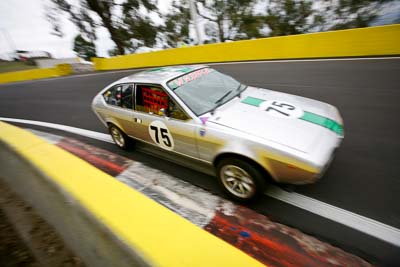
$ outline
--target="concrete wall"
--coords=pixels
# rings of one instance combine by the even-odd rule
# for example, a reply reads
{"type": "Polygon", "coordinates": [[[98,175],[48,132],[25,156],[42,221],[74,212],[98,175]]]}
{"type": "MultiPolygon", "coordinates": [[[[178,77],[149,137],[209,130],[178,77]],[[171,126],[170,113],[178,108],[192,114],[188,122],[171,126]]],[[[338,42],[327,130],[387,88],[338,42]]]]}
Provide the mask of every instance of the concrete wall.
{"type": "Polygon", "coordinates": [[[0,73],[0,83],[5,83],[12,82],[29,80],[33,80],[47,78],[58,77],[72,74],[72,67],[68,64],[60,64],[53,68],[39,69],[12,72],[0,73]]]}
{"type": "Polygon", "coordinates": [[[73,57],[75,58],[70,58],[52,59],[39,59],[35,60],[35,62],[39,68],[53,68],[60,64],[68,64],[81,63],[79,58],[77,57],[73,57]]]}

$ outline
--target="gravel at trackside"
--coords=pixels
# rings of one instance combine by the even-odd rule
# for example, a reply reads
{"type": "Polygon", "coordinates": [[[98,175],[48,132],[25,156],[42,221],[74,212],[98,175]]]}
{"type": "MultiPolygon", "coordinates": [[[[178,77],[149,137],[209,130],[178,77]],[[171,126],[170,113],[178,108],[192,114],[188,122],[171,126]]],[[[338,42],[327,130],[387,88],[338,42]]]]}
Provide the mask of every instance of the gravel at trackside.
{"type": "Polygon", "coordinates": [[[42,267],[46,266],[75,267],[83,267],[85,266],[81,259],[75,255],[67,248],[62,240],[50,225],[37,215],[33,209],[25,203],[6,186],[0,179],[0,267],[42,267]]]}

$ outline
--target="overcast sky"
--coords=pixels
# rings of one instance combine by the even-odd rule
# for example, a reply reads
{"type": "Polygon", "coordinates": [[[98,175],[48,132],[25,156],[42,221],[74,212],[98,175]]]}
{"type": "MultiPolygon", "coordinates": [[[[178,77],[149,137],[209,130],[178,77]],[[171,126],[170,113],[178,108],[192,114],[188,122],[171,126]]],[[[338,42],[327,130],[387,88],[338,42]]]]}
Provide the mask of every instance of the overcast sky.
{"type": "MultiPolygon", "coordinates": [[[[37,50],[50,52],[53,56],[58,58],[67,57],[75,57],[76,55],[72,50],[74,37],[78,34],[78,30],[66,17],[62,19],[63,38],[58,37],[51,34],[51,24],[46,20],[45,13],[45,9],[49,4],[51,0],[0,0],[0,57],[4,57],[4,55],[9,53],[15,49],[22,50],[37,51],[37,50]]],[[[108,56],[107,51],[111,49],[115,46],[111,40],[108,32],[105,28],[101,28],[97,31],[98,37],[96,43],[96,47],[98,56],[108,56]]],[[[166,11],[171,0],[163,0],[158,3],[159,10],[166,11]]]]}

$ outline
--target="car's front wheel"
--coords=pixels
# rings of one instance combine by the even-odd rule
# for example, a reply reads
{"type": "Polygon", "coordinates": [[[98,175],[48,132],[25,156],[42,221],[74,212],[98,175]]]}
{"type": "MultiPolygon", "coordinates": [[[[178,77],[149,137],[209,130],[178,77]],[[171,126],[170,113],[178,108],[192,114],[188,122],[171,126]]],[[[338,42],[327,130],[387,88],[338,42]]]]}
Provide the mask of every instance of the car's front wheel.
{"type": "Polygon", "coordinates": [[[115,144],[122,149],[127,150],[133,147],[133,140],[130,138],[121,130],[116,126],[112,124],[110,124],[109,127],[109,132],[115,144]]]}
{"type": "Polygon", "coordinates": [[[242,202],[246,202],[254,199],[263,193],[265,189],[266,183],[264,178],[262,174],[255,165],[243,160],[234,158],[227,158],[221,160],[217,165],[217,174],[219,182],[225,192],[234,200],[242,202]]]}

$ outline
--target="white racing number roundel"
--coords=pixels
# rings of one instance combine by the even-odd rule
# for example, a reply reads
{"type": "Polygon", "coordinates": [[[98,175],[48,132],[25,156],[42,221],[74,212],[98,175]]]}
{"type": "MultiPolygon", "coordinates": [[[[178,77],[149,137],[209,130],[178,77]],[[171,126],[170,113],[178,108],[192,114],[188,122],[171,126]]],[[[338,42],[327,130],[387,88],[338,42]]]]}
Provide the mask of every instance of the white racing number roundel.
{"type": "Polygon", "coordinates": [[[174,146],[174,141],[170,132],[166,125],[163,122],[159,121],[153,121],[149,126],[148,130],[151,137],[154,143],[155,143],[160,147],[167,150],[173,150],[174,146]]]}
{"type": "Polygon", "coordinates": [[[301,108],[297,107],[293,104],[287,102],[276,100],[267,100],[262,103],[259,107],[260,108],[268,113],[269,115],[282,118],[299,118],[304,115],[303,114],[303,110],[301,108]]]}

